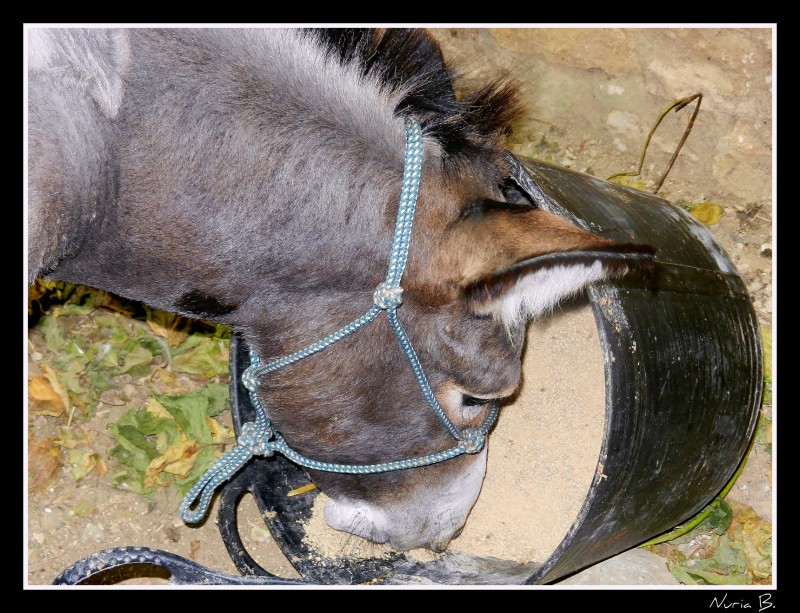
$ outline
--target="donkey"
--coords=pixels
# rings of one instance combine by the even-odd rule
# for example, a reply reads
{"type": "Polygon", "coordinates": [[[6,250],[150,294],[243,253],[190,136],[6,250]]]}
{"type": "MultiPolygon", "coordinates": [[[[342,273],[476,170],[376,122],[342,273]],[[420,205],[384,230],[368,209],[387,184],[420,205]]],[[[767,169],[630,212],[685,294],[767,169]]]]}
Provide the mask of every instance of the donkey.
{"type": "MultiPolygon", "coordinates": [[[[227,324],[266,361],[298,351],[365,313],[373,304],[373,292],[386,276],[404,170],[405,126],[410,119],[421,126],[421,176],[400,301],[380,306],[401,321],[434,399],[426,403],[420,381],[386,322],[370,323],[326,350],[258,379],[254,393],[268,410],[272,426],[297,453],[323,463],[362,465],[426,456],[453,447],[453,435],[430,407],[437,403],[457,433],[478,427],[519,386],[525,325],[589,283],[626,272],[653,257],[650,247],[615,243],[586,232],[514,195],[502,138],[520,111],[516,85],[503,76],[467,97],[456,97],[452,75],[431,35],[409,30],[190,29],[31,29],[28,45],[28,280],[41,276],[100,288],[159,309],[227,324]]],[[[479,493],[486,466],[486,446],[478,445],[469,452],[436,464],[373,474],[345,474],[309,468],[311,478],[330,498],[324,515],[328,525],[401,550],[424,547],[441,552],[460,531],[479,493]]]]}

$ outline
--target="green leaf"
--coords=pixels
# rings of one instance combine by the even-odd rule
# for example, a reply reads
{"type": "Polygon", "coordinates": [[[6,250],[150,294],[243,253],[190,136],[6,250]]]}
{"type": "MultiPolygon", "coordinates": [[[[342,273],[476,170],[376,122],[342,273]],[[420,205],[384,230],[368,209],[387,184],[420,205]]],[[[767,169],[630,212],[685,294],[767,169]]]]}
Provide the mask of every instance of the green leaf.
{"type": "Polygon", "coordinates": [[[143,332],[137,338],[139,345],[149,351],[153,356],[162,355],[164,354],[164,348],[161,344],[158,339],[143,332]]]}
{"type": "Polygon", "coordinates": [[[111,477],[112,484],[116,487],[127,489],[140,493],[154,492],[154,488],[144,486],[147,469],[151,461],[160,455],[171,439],[177,440],[179,436],[178,427],[174,420],[156,415],[146,410],[137,410],[133,409],[123,414],[118,421],[107,426],[118,443],[109,454],[118,463],[111,477]]]}
{"type": "Polygon", "coordinates": [[[205,376],[207,378],[212,378],[219,375],[227,374],[229,367],[229,342],[216,338],[211,338],[200,335],[191,335],[180,347],[173,352],[172,367],[175,371],[205,376]]]}
{"type": "Polygon", "coordinates": [[[676,577],[682,584],[689,585],[698,585],[698,582],[690,575],[686,571],[683,567],[676,564],[669,564],[668,568],[672,575],[676,577]]]}
{"type": "Polygon", "coordinates": [[[125,355],[123,359],[123,363],[119,371],[120,374],[129,372],[138,367],[147,366],[143,373],[140,368],[130,374],[139,375],[146,374],[149,370],[149,365],[153,358],[153,354],[143,347],[137,344],[134,348],[125,355]]]}
{"type": "Polygon", "coordinates": [[[166,419],[157,416],[147,411],[138,411],[136,426],[139,431],[146,435],[150,436],[164,433],[168,434],[172,433],[177,437],[177,425],[174,420],[166,419]]]}
{"type": "Polygon", "coordinates": [[[143,484],[144,476],[144,472],[139,471],[127,465],[121,464],[115,471],[110,474],[110,482],[114,487],[128,491],[132,491],[138,494],[151,494],[156,488],[145,488],[143,484]]]}
{"type": "Polygon", "coordinates": [[[198,442],[200,446],[195,462],[185,478],[175,480],[175,484],[181,495],[185,495],[203,474],[216,462],[217,456],[212,440],[212,435],[207,420],[209,416],[217,415],[227,408],[229,393],[226,385],[211,383],[194,392],[183,396],[174,396],[153,394],[155,398],[176,421],[187,438],[198,442]]]}
{"type": "Polygon", "coordinates": [[[55,357],[52,362],[58,374],[58,379],[68,391],[81,394],[85,391],[81,383],[81,375],[85,372],[86,366],[86,362],[82,355],[78,357],[64,354],[55,357]]]}
{"type": "Polygon", "coordinates": [[[111,331],[110,335],[109,340],[112,346],[119,347],[125,346],[129,339],[129,335],[125,329],[121,327],[114,327],[111,331]]]}
{"type": "Polygon", "coordinates": [[[179,355],[188,351],[204,343],[208,342],[208,338],[201,334],[193,334],[188,336],[182,344],[173,351],[173,355],[179,355]]]}
{"type": "Polygon", "coordinates": [[[87,315],[92,313],[94,309],[90,306],[84,306],[77,304],[72,303],[64,304],[63,311],[63,315],[87,315]]]}
{"type": "Polygon", "coordinates": [[[703,523],[713,528],[719,536],[720,535],[724,534],[730,525],[733,517],[733,511],[729,503],[723,499],[719,499],[717,505],[704,520],[703,523]]]}
{"type": "Polygon", "coordinates": [[[134,468],[138,471],[144,472],[152,459],[159,455],[159,451],[151,441],[133,425],[122,425],[118,423],[111,423],[108,427],[118,444],[111,452],[112,457],[121,463],[134,468]]]}
{"type": "Polygon", "coordinates": [[[713,558],[715,565],[718,569],[727,569],[727,574],[736,573],[742,574],[746,571],[747,565],[746,558],[742,552],[732,549],[729,543],[730,539],[727,535],[723,535],[720,540],[717,548],[714,553],[713,558]]]}
{"type": "Polygon", "coordinates": [[[108,379],[103,373],[93,368],[88,369],[86,374],[88,382],[92,389],[98,394],[104,391],[115,387],[115,384],[108,379]]]}
{"type": "Polygon", "coordinates": [[[68,461],[72,467],[72,476],[75,481],[81,480],[94,469],[97,464],[97,454],[91,451],[78,448],[67,450],[68,461]]]}
{"type": "Polygon", "coordinates": [[[116,348],[112,348],[103,354],[101,358],[97,363],[97,366],[104,369],[112,369],[116,371],[118,367],[120,362],[119,352],[116,348]]]}
{"type": "Polygon", "coordinates": [[[764,379],[766,383],[772,383],[772,332],[771,328],[761,328],[760,332],[761,334],[764,364],[764,379]]]}
{"type": "Polygon", "coordinates": [[[747,585],[748,583],[746,574],[739,574],[725,575],[703,570],[691,568],[686,568],[685,571],[692,576],[700,578],[708,584],[717,585],[747,585]]]}
{"type": "Polygon", "coordinates": [[[208,396],[200,390],[184,396],[171,396],[155,394],[153,395],[173,417],[188,438],[203,443],[211,443],[211,433],[206,420],[210,403],[208,396]]]}
{"type": "Polygon", "coordinates": [[[66,325],[59,321],[58,315],[49,315],[41,318],[37,327],[41,332],[45,340],[47,347],[53,352],[58,353],[62,349],[66,342],[65,338],[66,325]]]}
{"type": "Polygon", "coordinates": [[[215,417],[229,408],[230,394],[230,390],[228,385],[216,383],[209,383],[196,392],[204,395],[208,398],[209,404],[207,414],[211,417],[215,417]]]}
{"type": "Polygon", "coordinates": [[[78,345],[78,343],[74,340],[70,340],[63,348],[61,353],[72,357],[76,357],[80,359],[84,362],[88,362],[88,357],[84,349],[78,345]]]}
{"type": "Polygon", "coordinates": [[[772,539],[770,538],[757,545],[757,549],[761,557],[747,557],[750,564],[750,569],[754,576],[759,579],[769,580],[772,575],[772,539]]]}
{"type": "Polygon", "coordinates": [[[180,430],[172,419],[173,428],[165,429],[164,431],[156,433],[156,445],[159,450],[165,450],[171,446],[179,442],[180,438],[180,430]]]}
{"type": "Polygon", "coordinates": [[[107,328],[116,329],[120,328],[119,316],[115,314],[109,314],[105,315],[100,315],[94,318],[95,323],[102,328],[107,328]]]}

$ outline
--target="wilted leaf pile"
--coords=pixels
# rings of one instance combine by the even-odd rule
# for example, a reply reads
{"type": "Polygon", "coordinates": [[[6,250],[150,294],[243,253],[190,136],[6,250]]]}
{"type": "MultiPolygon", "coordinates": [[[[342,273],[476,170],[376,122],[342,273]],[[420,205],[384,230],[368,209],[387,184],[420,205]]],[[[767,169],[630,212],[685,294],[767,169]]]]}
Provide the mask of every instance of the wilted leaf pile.
{"type": "Polygon", "coordinates": [[[29,317],[39,320],[29,330],[28,417],[46,419],[50,436],[29,437],[29,489],[46,488],[63,465],[77,481],[93,472],[102,475],[115,486],[141,493],[153,493],[156,489],[174,486],[183,495],[234,439],[233,431],[219,420],[228,406],[228,369],[229,331],[223,327],[190,320],[122,301],[108,293],[68,284],[38,281],[29,294],[29,317]],[[108,414],[107,433],[98,432],[91,419],[100,411],[108,414]],[[143,388],[150,397],[141,397],[143,388]]]}
{"type": "Polygon", "coordinates": [[[667,558],[670,570],[681,583],[692,585],[733,585],[770,584],[772,576],[772,525],[756,514],[749,506],[721,500],[715,510],[699,525],[692,531],[669,542],[651,546],[651,550],[667,558]]]}
{"type": "Polygon", "coordinates": [[[214,462],[225,443],[233,441],[233,431],[212,419],[226,409],[228,391],[225,385],[210,383],[199,390],[184,396],[169,396],[157,394],[144,409],[131,409],[108,427],[118,443],[109,454],[119,467],[111,475],[112,485],[142,493],[149,492],[158,487],[166,487],[174,483],[183,496],[214,462]]]}

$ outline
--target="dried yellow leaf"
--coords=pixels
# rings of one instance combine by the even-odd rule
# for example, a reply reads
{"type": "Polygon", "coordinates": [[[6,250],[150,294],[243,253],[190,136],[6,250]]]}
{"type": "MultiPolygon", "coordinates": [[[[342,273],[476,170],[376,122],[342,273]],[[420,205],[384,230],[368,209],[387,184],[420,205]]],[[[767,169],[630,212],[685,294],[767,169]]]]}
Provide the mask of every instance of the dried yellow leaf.
{"type": "Polygon", "coordinates": [[[182,478],[186,476],[196,460],[199,450],[196,441],[190,440],[185,440],[169,447],[163,455],[151,461],[146,471],[144,482],[144,487],[162,486],[167,484],[161,477],[159,473],[166,472],[182,478]]]}
{"type": "Polygon", "coordinates": [[[93,471],[103,474],[107,473],[107,468],[100,454],[82,449],[71,449],[68,453],[69,462],[72,466],[72,476],[75,481],[80,480],[93,471]]]}
{"type": "Polygon", "coordinates": [[[176,347],[182,344],[186,339],[188,335],[189,321],[175,314],[154,310],[148,311],[147,324],[153,333],[165,339],[170,346],[176,347]]]}
{"type": "Polygon", "coordinates": [[[175,396],[184,395],[196,389],[198,385],[186,377],[181,377],[175,372],[166,368],[159,368],[154,370],[151,379],[153,392],[160,394],[175,396]]]}
{"type": "Polygon", "coordinates": [[[150,413],[159,418],[172,419],[171,415],[158,400],[151,398],[148,403],[145,410],[150,413]]]}
{"type": "Polygon", "coordinates": [[[61,465],[61,451],[54,436],[31,441],[29,436],[28,455],[28,490],[33,491],[41,491],[47,488],[57,477],[57,472],[61,465]]]}
{"type": "Polygon", "coordinates": [[[29,411],[34,414],[41,415],[45,415],[57,417],[63,415],[66,411],[66,406],[61,396],[52,386],[46,377],[40,376],[33,376],[28,379],[28,383],[29,411]]]}
{"type": "Polygon", "coordinates": [[[748,568],[753,575],[756,583],[761,583],[766,579],[770,579],[772,572],[772,526],[771,522],[764,520],[750,506],[736,504],[735,513],[728,533],[732,535],[731,547],[742,552],[746,556],[748,568]]]}
{"type": "Polygon", "coordinates": [[[691,208],[690,214],[707,226],[711,226],[717,224],[720,220],[724,213],[723,207],[713,202],[705,201],[691,208]]]}
{"type": "Polygon", "coordinates": [[[47,379],[55,392],[59,394],[65,407],[69,408],[71,403],[65,387],[61,383],[55,370],[46,363],[42,362],[39,365],[41,371],[47,379]]]}
{"type": "Polygon", "coordinates": [[[234,439],[235,439],[235,434],[233,429],[228,427],[216,420],[206,415],[206,419],[212,438],[212,443],[219,444],[223,444],[234,439]]]}
{"type": "Polygon", "coordinates": [[[88,446],[93,442],[97,435],[95,431],[87,430],[80,426],[76,427],[62,428],[60,436],[57,440],[58,444],[67,449],[74,449],[83,446],[88,446]]]}
{"type": "Polygon", "coordinates": [[[647,181],[644,179],[636,179],[630,176],[620,175],[621,176],[612,177],[609,182],[641,191],[647,191],[647,181]]]}

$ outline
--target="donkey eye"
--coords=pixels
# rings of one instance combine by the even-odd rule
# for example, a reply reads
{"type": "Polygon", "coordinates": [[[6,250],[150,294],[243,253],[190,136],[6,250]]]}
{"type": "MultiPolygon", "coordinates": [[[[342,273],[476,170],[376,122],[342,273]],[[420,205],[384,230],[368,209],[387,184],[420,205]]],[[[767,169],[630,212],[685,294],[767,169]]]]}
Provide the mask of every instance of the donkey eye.
{"type": "Polygon", "coordinates": [[[461,394],[461,405],[457,410],[457,414],[461,420],[466,420],[465,424],[473,427],[478,425],[472,421],[479,418],[499,402],[499,398],[495,397],[489,398],[483,398],[466,394],[461,394]]]}
{"type": "Polygon", "coordinates": [[[482,406],[493,401],[495,399],[489,399],[481,398],[465,395],[463,395],[462,400],[462,406],[473,407],[482,406]]]}

